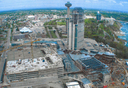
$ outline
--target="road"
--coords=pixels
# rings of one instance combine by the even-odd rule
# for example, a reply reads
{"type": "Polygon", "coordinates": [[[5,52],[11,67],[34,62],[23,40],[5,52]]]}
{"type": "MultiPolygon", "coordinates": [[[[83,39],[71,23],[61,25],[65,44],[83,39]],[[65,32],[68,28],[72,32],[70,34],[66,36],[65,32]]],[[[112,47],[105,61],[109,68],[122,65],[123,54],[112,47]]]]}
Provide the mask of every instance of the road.
{"type": "Polygon", "coordinates": [[[52,36],[50,32],[49,33],[49,28],[47,26],[47,30],[50,36],[51,39],[52,37],[52,36]]]}
{"type": "Polygon", "coordinates": [[[61,38],[60,37],[58,33],[57,28],[55,33],[57,37],[57,38],[61,38]]]}
{"type": "Polygon", "coordinates": [[[11,33],[11,28],[8,32],[7,40],[6,49],[8,49],[10,45],[10,41],[11,33]]]}
{"type": "MultiPolygon", "coordinates": [[[[2,59],[0,63],[0,82],[3,78],[3,80],[6,79],[2,77],[4,77],[3,69],[4,63],[4,61],[6,57],[6,52],[7,51],[3,52],[2,57],[2,59]],[[2,76],[2,74],[3,74],[3,75],[2,76]]],[[[9,29],[8,32],[7,39],[7,43],[5,45],[4,49],[8,49],[10,45],[10,39],[11,33],[11,29],[9,29]]]]}

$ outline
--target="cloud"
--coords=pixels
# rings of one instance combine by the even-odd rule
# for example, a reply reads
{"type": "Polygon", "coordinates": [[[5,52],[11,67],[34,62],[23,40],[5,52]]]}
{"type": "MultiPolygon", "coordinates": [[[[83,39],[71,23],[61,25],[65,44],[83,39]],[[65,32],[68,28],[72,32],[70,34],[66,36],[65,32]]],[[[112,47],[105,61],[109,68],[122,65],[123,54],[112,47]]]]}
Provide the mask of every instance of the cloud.
{"type": "Polygon", "coordinates": [[[91,3],[89,2],[94,3],[115,3],[113,4],[117,3],[116,0],[85,0],[86,3],[91,3]]]}
{"type": "Polygon", "coordinates": [[[106,2],[113,3],[118,3],[114,0],[105,0],[106,2]]]}
{"type": "Polygon", "coordinates": [[[128,2],[121,2],[119,3],[121,6],[125,6],[122,4],[124,4],[128,3],[128,2]]]}
{"type": "Polygon", "coordinates": [[[116,3],[116,1],[112,1],[115,3],[116,3]]]}
{"type": "Polygon", "coordinates": [[[95,2],[99,2],[99,0],[92,0],[95,2]]]}
{"type": "Polygon", "coordinates": [[[88,0],[85,0],[86,3],[90,3],[92,1],[88,0]]]}
{"type": "Polygon", "coordinates": [[[118,3],[114,0],[105,0],[111,3],[118,3]]]}

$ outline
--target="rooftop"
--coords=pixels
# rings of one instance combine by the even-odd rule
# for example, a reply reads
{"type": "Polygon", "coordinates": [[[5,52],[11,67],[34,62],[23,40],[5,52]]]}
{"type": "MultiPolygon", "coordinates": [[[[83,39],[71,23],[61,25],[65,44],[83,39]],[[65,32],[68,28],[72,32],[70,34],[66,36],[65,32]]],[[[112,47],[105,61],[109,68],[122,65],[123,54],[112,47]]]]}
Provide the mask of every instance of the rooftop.
{"type": "Polygon", "coordinates": [[[84,38],[84,48],[89,51],[96,52],[101,51],[101,48],[100,48],[98,43],[94,40],[89,38],[84,38]]]}
{"type": "MultiPolygon", "coordinates": [[[[22,48],[21,46],[21,48],[10,50],[12,51],[9,51],[7,55],[8,57],[7,56],[8,61],[17,60],[21,59],[32,58],[32,53],[31,55],[32,51],[31,53],[31,47],[28,47],[24,48],[26,47],[22,48]]],[[[33,47],[33,56],[37,58],[40,57],[44,57],[44,54],[40,51],[44,49],[42,48],[37,48],[33,47]]]]}
{"type": "Polygon", "coordinates": [[[84,83],[82,84],[87,84],[92,83],[86,78],[84,78],[80,80],[84,83]]]}
{"type": "Polygon", "coordinates": [[[76,54],[69,54],[72,59],[76,61],[77,60],[78,60],[82,58],[90,58],[90,55],[78,54],[80,55],[76,54]]]}
{"type": "Polygon", "coordinates": [[[68,7],[72,6],[73,5],[69,2],[68,2],[64,5],[68,7]]]}
{"type": "Polygon", "coordinates": [[[82,88],[80,87],[78,82],[68,82],[67,84],[66,82],[67,88],[82,88]]]}
{"type": "Polygon", "coordinates": [[[108,56],[115,56],[115,54],[111,52],[100,52],[97,54],[103,55],[104,54],[108,56]]]}
{"type": "Polygon", "coordinates": [[[18,59],[20,60],[7,61],[7,66],[6,71],[8,74],[12,74],[19,73],[23,72],[36,71],[44,69],[53,68],[56,66],[64,65],[62,64],[62,60],[56,53],[54,54],[48,54],[44,57],[34,58],[33,61],[30,57],[30,59],[22,59],[24,60],[18,59]]]}
{"type": "Polygon", "coordinates": [[[87,68],[85,69],[91,69],[102,68],[104,65],[98,60],[93,57],[91,58],[83,58],[79,60],[78,61],[85,67],[87,68]]]}
{"type": "Polygon", "coordinates": [[[28,18],[34,18],[36,16],[33,15],[29,15],[28,18]]]}
{"type": "Polygon", "coordinates": [[[20,28],[20,32],[32,32],[29,28],[25,27],[21,29],[20,28]]]}
{"type": "Polygon", "coordinates": [[[72,12],[75,13],[82,13],[83,15],[84,11],[81,7],[75,7],[72,12]]]}

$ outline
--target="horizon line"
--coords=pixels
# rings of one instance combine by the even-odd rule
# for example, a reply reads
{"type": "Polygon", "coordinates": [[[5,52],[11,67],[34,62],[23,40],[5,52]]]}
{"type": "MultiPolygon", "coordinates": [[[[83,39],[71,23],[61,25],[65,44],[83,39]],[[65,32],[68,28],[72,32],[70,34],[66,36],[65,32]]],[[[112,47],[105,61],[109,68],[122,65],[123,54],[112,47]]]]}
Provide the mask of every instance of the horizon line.
{"type": "MultiPolygon", "coordinates": [[[[39,9],[48,10],[67,10],[67,8],[63,7],[48,7],[46,8],[28,8],[18,9],[10,10],[6,10],[0,11],[0,13],[5,12],[19,11],[23,11],[34,10],[41,10],[39,9]]],[[[128,13],[128,11],[112,10],[106,9],[101,9],[95,8],[97,9],[93,8],[81,8],[84,10],[89,10],[87,9],[91,10],[94,10],[107,11],[119,12],[123,12],[128,13]]],[[[72,9],[76,7],[74,7],[69,8],[72,9]]]]}

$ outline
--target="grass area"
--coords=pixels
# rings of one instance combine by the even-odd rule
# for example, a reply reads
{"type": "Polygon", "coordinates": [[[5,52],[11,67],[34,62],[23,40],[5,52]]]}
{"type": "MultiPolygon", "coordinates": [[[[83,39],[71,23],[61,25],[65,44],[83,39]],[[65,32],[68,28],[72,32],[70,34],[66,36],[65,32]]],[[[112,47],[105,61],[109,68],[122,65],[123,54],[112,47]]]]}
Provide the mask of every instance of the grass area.
{"type": "Polygon", "coordinates": [[[47,32],[47,37],[50,38],[49,32],[48,34],[47,32]]]}
{"type": "Polygon", "coordinates": [[[6,40],[6,38],[0,38],[0,40],[6,40]]]}
{"type": "Polygon", "coordinates": [[[55,35],[54,31],[50,31],[51,34],[53,38],[57,38],[56,33],[55,35]]]}
{"type": "Polygon", "coordinates": [[[85,19],[85,25],[86,25],[84,29],[85,29],[84,37],[91,38],[95,39],[97,42],[104,42],[102,43],[107,44],[112,47],[116,49],[115,50],[116,57],[126,59],[128,58],[128,46],[127,48],[124,44],[124,40],[123,42],[120,38],[119,40],[116,35],[113,36],[114,31],[119,31],[121,26],[120,26],[121,24],[117,22],[113,22],[115,23],[112,25],[107,25],[106,27],[107,22],[106,21],[98,22],[97,23],[96,19],[85,19]],[[119,42],[114,41],[115,37],[118,41],[119,42]]]}
{"type": "Polygon", "coordinates": [[[46,33],[48,38],[50,38],[50,36],[48,32],[47,27],[45,27],[46,33]]]}
{"type": "Polygon", "coordinates": [[[52,27],[50,26],[47,27],[50,29],[52,29],[52,27]]]}
{"type": "Polygon", "coordinates": [[[67,38],[67,36],[62,36],[62,38],[67,38]]]}
{"type": "Polygon", "coordinates": [[[57,25],[66,25],[66,22],[57,22],[57,25]]]}

